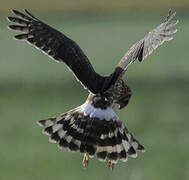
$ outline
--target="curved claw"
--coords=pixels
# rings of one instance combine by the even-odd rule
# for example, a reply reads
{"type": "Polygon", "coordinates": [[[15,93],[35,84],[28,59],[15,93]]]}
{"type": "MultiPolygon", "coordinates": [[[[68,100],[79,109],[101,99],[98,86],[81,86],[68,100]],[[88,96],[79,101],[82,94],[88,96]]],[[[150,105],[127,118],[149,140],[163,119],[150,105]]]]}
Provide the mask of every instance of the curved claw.
{"type": "Polygon", "coordinates": [[[115,162],[114,164],[110,159],[108,162],[108,166],[111,170],[112,172],[115,166],[115,162]]]}
{"type": "Polygon", "coordinates": [[[88,164],[89,156],[87,153],[85,153],[82,161],[83,167],[85,167],[86,168],[88,164]]]}

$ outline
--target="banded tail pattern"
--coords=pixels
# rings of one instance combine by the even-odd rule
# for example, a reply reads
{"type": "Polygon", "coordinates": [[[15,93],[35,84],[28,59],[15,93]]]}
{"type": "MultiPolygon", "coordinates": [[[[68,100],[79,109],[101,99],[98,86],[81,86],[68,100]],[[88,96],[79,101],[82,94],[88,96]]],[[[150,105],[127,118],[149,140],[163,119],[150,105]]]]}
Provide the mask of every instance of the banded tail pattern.
{"type": "Polygon", "coordinates": [[[108,119],[100,119],[96,117],[92,117],[82,112],[82,106],[79,107],[61,115],[54,118],[50,118],[46,120],[42,120],[38,121],[38,125],[45,127],[43,133],[50,136],[49,141],[58,144],[59,149],[67,148],[71,151],[78,151],[81,153],[89,155],[91,158],[95,156],[101,161],[105,161],[108,160],[108,166],[112,167],[120,160],[124,162],[128,161],[128,157],[137,158],[137,150],[144,152],[144,147],[136,140],[119,119],[118,117],[107,120],[108,119]]]}
{"type": "Polygon", "coordinates": [[[108,160],[109,167],[113,168],[118,161],[118,160],[127,161],[128,157],[137,157],[137,150],[144,152],[144,147],[139,143],[127,129],[125,125],[121,121],[113,109],[117,103],[121,109],[127,105],[131,96],[131,91],[125,83],[122,78],[129,66],[131,64],[137,59],[142,61],[150,55],[154,50],[165,42],[171,40],[173,35],[178,30],[174,27],[179,21],[174,19],[176,12],[169,11],[167,18],[158,26],[143,37],[143,38],[133,45],[120,61],[113,72],[108,76],[101,75],[96,72],[87,57],[77,43],[66,36],[65,34],[58,31],[35,17],[29,12],[26,9],[24,13],[15,10],[11,10],[16,17],[8,17],[9,21],[15,23],[8,28],[22,32],[14,37],[18,40],[24,40],[41,50],[55,60],[59,62],[64,62],[85,88],[89,90],[89,96],[84,104],[68,112],[56,117],[38,121],[39,125],[43,126],[44,128],[43,132],[50,136],[50,141],[58,144],[58,148],[67,148],[72,151],[78,151],[84,154],[83,165],[87,165],[88,158],[96,156],[99,160],[103,161],[108,160]]]}

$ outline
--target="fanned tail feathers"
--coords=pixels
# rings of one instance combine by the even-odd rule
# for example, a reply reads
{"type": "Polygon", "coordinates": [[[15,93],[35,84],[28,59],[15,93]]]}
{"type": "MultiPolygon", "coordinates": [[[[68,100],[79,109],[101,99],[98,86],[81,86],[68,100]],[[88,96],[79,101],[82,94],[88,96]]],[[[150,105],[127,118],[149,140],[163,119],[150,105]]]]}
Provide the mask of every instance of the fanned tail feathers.
{"type": "Polygon", "coordinates": [[[109,160],[114,164],[118,162],[118,160],[125,162],[129,159],[127,158],[130,157],[137,158],[137,150],[144,152],[145,150],[143,146],[137,141],[127,129],[121,121],[113,120],[115,119],[109,120],[101,120],[97,118],[93,118],[86,116],[81,112],[79,108],[77,108],[54,118],[50,118],[46,120],[42,120],[38,121],[38,125],[45,127],[43,133],[51,137],[48,139],[53,143],[58,143],[58,147],[61,149],[63,148],[67,148],[71,151],[79,151],[82,153],[88,153],[90,158],[95,156],[102,161],[109,160]]]}

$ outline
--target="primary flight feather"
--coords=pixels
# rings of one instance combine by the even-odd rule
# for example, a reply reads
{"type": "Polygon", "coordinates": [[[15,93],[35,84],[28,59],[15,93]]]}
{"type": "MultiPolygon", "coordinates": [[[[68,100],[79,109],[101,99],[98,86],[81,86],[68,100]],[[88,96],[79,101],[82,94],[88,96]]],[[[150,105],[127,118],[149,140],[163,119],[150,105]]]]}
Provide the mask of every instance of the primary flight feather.
{"type": "Polygon", "coordinates": [[[8,28],[22,32],[14,37],[18,40],[25,40],[29,43],[40,49],[56,61],[60,62],[64,62],[73,73],[83,86],[89,90],[89,96],[84,104],[73,109],[56,117],[38,121],[38,124],[44,127],[43,133],[50,136],[50,141],[57,143],[59,148],[67,148],[72,151],[79,151],[84,154],[83,165],[86,166],[89,158],[95,156],[102,161],[108,160],[108,166],[112,168],[118,160],[127,161],[128,157],[137,157],[137,150],[144,152],[145,150],[143,146],[136,140],[119,118],[115,111],[115,104],[118,104],[120,109],[126,106],[128,103],[132,94],[130,89],[125,83],[122,78],[129,65],[137,59],[141,62],[159,46],[165,42],[171,40],[173,35],[177,30],[173,26],[177,24],[178,20],[172,20],[176,14],[170,11],[166,19],[158,26],[130,48],[128,52],[123,57],[113,72],[108,76],[103,76],[97,73],[92,66],[89,60],[77,43],[72,40],[62,33],[51,27],[32,15],[29,11],[25,10],[25,14],[13,9],[12,11],[17,17],[8,17],[8,20],[15,23],[15,25],[10,25],[8,28]]]}

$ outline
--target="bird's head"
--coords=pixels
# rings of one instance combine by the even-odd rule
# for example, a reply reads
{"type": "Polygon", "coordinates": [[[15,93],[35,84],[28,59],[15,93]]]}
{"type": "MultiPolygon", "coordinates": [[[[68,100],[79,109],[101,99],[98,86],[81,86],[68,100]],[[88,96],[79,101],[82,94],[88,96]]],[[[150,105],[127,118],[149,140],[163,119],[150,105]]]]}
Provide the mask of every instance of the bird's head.
{"type": "Polygon", "coordinates": [[[92,104],[95,108],[107,109],[105,108],[111,107],[113,103],[113,100],[110,95],[109,97],[108,94],[99,94],[101,93],[96,94],[90,93],[87,99],[91,105],[92,104]]]}

